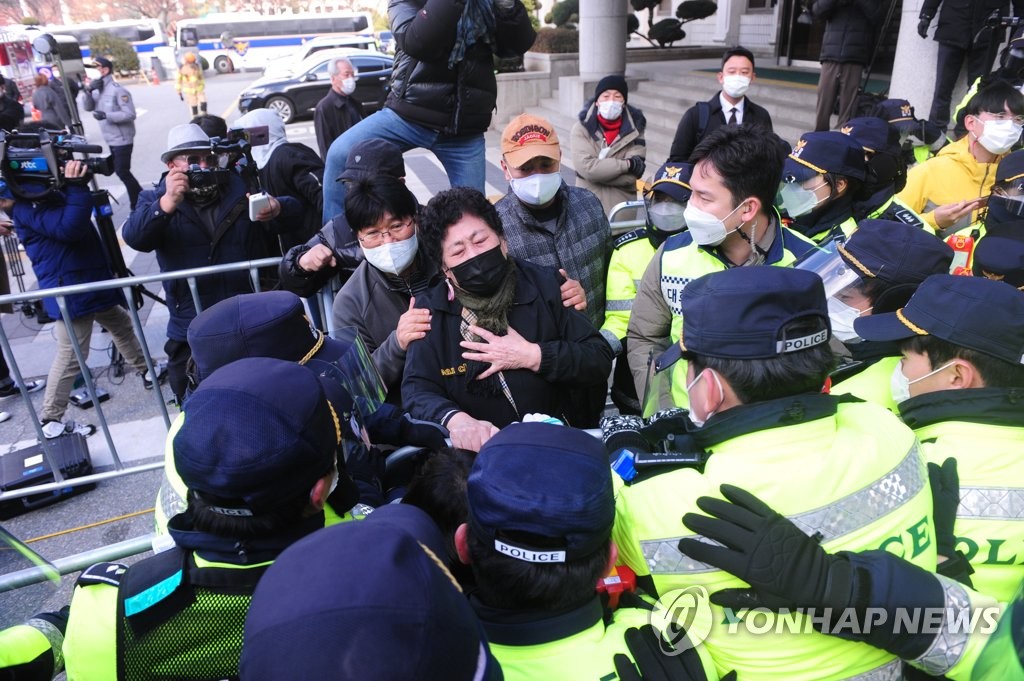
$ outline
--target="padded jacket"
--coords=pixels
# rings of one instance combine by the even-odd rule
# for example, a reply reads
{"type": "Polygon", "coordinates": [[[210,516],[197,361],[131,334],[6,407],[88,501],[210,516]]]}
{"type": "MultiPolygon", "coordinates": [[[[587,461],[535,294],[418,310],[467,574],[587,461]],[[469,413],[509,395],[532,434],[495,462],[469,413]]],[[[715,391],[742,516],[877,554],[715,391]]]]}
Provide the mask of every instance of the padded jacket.
{"type": "Polygon", "coordinates": [[[884,10],[888,3],[884,3],[879,0],[812,0],[808,8],[816,20],[826,20],[826,24],[819,58],[821,62],[856,63],[866,65],[870,60],[875,46],[876,28],[884,17],[884,10]]]}

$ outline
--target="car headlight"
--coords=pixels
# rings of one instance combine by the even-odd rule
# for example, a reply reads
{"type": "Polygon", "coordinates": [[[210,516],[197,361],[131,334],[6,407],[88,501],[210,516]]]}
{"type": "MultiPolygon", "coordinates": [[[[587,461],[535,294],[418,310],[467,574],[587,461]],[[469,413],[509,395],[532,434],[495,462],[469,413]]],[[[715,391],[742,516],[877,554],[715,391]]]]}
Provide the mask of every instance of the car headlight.
{"type": "Polygon", "coordinates": [[[243,92],[241,97],[253,97],[261,95],[266,92],[266,88],[255,88],[243,92]]]}

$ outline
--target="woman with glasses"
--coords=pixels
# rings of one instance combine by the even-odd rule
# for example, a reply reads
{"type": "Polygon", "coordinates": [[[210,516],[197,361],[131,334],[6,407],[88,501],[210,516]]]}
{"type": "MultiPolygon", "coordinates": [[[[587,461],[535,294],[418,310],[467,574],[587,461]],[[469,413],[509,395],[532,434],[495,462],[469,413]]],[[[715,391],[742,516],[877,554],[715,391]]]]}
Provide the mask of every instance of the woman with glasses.
{"type": "Polygon", "coordinates": [[[421,213],[419,224],[425,250],[444,275],[444,282],[434,287],[418,305],[430,309],[430,331],[424,341],[410,345],[402,387],[405,408],[414,418],[441,424],[449,431],[453,446],[476,451],[503,426],[537,412],[554,416],[576,427],[594,427],[576,418],[586,405],[574,397],[584,391],[605,393],[613,355],[611,348],[585,316],[562,303],[559,272],[509,256],[502,225],[494,206],[478,191],[463,186],[438,193],[421,213]]]}
{"type": "Polygon", "coordinates": [[[424,298],[428,288],[440,280],[436,265],[422,255],[418,239],[416,217],[419,207],[416,198],[401,180],[385,175],[377,175],[352,183],[345,199],[345,217],[355,234],[364,258],[334,299],[333,308],[334,329],[354,327],[366,345],[388,389],[388,401],[401,406],[401,380],[407,352],[411,344],[425,337],[430,328],[431,314],[429,309],[416,306],[417,298],[424,298]]]}

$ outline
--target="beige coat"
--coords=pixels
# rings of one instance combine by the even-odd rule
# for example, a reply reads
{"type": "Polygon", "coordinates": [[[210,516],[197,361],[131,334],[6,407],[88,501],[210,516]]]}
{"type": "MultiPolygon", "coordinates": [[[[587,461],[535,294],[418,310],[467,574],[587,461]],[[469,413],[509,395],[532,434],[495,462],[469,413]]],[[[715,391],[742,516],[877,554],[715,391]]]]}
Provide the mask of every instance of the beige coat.
{"type": "Polygon", "coordinates": [[[598,197],[606,214],[618,203],[637,199],[636,183],[637,178],[629,172],[629,158],[633,156],[646,157],[646,145],[643,135],[646,125],[646,119],[640,110],[627,105],[623,109],[620,133],[610,146],[606,146],[604,134],[597,121],[597,108],[593,102],[588,102],[571,131],[571,151],[577,178],[576,186],[588,189],[598,197]]]}

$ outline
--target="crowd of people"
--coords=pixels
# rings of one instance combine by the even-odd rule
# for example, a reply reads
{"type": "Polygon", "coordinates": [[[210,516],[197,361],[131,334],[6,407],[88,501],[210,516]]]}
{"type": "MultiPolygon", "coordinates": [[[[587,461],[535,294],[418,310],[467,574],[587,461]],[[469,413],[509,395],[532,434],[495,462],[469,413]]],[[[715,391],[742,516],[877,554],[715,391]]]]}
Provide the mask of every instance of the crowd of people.
{"type": "MultiPolygon", "coordinates": [[[[647,149],[644,118],[621,74],[601,78],[572,128],[570,149],[578,182],[563,179],[561,142],[552,122],[525,111],[501,129],[501,166],[509,191],[493,203],[483,193],[483,135],[496,92],[491,59],[526,50],[533,36],[523,4],[512,0],[393,0],[390,15],[398,46],[393,84],[384,109],[366,118],[334,97],[316,116],[343,115],[348,126],[318,139],[322,154],[287,141],[283,124],[270,112],[251,112],[231,125],[251,139],[267,134],[246,159],[211,147],[210,117],[172,128],[160,160],[168,167],[157,186],[137,194],[122,236],[130,247],[155,253],[163,272],[281,254],[280,268],[260,278],[279,290],[256,292],[246,272],[166,282],[168,374],[181,410],[169,432],[156,516],[166,549],[131,566],[104,563],[81,572],[70,606],[0,632],[0,670],[17,679],[75,678],[668,679],[788,679],[1017,678],[1024,641],[1021,561],[1024,423],[1024,94],[998,75],[982,79],[955,115],[966,134],[940,146],[904,100],[887,100],[867,117],[849,113],[789,143],[773,133],[770,113],[745,97],[756,76],[754,54],[734,47],[721,58],[721,93],[683,113],[671,149],[647,149]],[[402,152],[416,145],[435,151],[453,184],[421,205],[406,184],[402,152]],[[617,204],[641,197],[645,226],[614,236],[607,216],[617,204]],[[330,336],[301,300],[336,282],[330,336]],[[255,189],[270,195],[257,214],[246,211],[255,189]],[[648,173],[648,157],[668,160],[648,173]]],[[[67,190],[31,204],[8,199],[35,266],[76,258],[82,282],[104,278],[82,226],[84,167],[69,164],[67,190]]],[[[74,332],[119,322],[120,299],[98,298],[76,308],[74,332]]],[[[55,437],[74,428],[60,420],[69,367],[54,362],[46,398],[55,437]]],[[[814,1],[809,7],[831,21],[878,3],[814,1]]],[[[861,69],[830,55],[834,100],[861,69]]],[[[119,105],[116,84],[89,91],[94,106],[119,105]]],[[[333,64],[339,97],[351,91],[352,65],[333,64]]],[[[135,362],[131,336],[122,349],[149,385],[157,379],[135,362]]]]}

